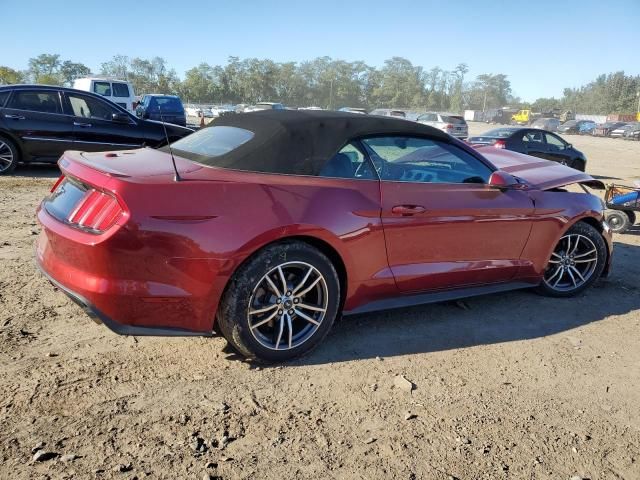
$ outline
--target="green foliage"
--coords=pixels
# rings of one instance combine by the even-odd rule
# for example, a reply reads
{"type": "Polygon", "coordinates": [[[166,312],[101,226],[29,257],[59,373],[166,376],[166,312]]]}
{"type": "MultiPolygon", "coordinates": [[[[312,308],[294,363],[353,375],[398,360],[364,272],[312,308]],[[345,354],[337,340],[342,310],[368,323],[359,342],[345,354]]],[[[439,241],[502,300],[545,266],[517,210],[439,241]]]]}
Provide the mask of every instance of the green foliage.
{"type": "MultiPolygon", "coordinates": [[[[589,114],[630,113],[635,111],[640,90],[640,76],[630,76],[621,71],[600,76],[585,86],[565,89],[562,98],[540,98],[531,104],[524,103],[512,95],[511,85],[506,74],[481,74],[471,81],[464,81],[469,69],[463,62],[450,72],[437,67],[426,70],[401,57],[394,57],[386,61],[381,68],[374,68],[361,61],[350,62],[324,57],[298,63],[290,62],[279,63],[266,59],[229,57],[225,65],[200,64],[187,71],[181,81],[175,70],[168,67],[165,59],[158,57],[147,59],[117,55],[101,65],[101,74],[131,81],[137,94],[152,93],[179,94],[186,103],[255,103],[261,101],[275,101],[294,106],[316,106],[336,109],[344,106],[369,108],[401,108],[461,112],[465,109],[479,110],[509,106],[544,112],[556,109],[589,114]]],[[[90,69],[83,64],[61,59],[59,54],[42,54],[29,60],[29,67],[24,73],[0,65],[0,84],[28,82],[64,85],[72,85],[74,78],[90,75],[90,69]]]]}
{"type": "Polygon", "coordinates": [[[4,66],[0,66],[0,85],[6,85],[23,83],[24,79],[23,73],[15,70],[9,67],[4,66]]]}

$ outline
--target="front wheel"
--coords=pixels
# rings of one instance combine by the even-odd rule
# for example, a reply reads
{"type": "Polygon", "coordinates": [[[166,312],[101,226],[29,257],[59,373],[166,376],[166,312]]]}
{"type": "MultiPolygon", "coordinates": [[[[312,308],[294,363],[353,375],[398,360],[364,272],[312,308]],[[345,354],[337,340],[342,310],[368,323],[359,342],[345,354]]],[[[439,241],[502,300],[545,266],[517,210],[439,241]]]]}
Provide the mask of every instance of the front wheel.
{"type": "Polygon", "coordinates": [[[8,174],[14,171],[19,161],[19,156],[18,151],[16,147],[12,142],[7,139],[0,137],[0,175],[8,174]]]}
{"type": "Polygon", "coordinates": [[[223,296],[217,317],[219,329],[231,346],[246,357],[269,363],[286,361],[308,352],[320,343],[329,331],[338,313],[340,302],[340,285],[337,273],[331,261],[320,251],[304,242],[288,241],[266,247],[251,258],[238,270],[230,282],[223,296]]]}
{"type": "Polygon", "coordinates": [[[573,296],[583,291],[595,282],[601,275],[605,266],[607,255],[607,248],[603,238],[596,228],[584,222],[579,222],[574,225],[561,237],[552,253],[544,273],[543,281],[538,288],[539,293],[554,297],[568,297],[573,296]]]}

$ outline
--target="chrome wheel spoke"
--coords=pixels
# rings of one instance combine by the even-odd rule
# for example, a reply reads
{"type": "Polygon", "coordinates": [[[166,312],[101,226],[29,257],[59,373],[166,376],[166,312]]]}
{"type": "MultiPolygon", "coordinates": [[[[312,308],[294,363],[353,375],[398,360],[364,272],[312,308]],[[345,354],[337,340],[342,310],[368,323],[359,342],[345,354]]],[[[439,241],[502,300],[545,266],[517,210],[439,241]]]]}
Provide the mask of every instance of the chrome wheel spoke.
{"type": "Polygon", "coordinates": [[[310,310],[323,313],[327,311],[325,310],[327,309],[316,306],[309,305],[307,304],[301,303],[296,305],[296,308],[302,308],[306,310],[310,310]]]}
{"type": "Polygon", "coordinates": [[[283,334],[284,326],[284,316],[286,315],[281,315],[279,323],[279,327],[277,339],[275,343],[275,349],[277,350],[281,340],[283,334]]]}
{"type": "Polygon", "coordinates": [[[562,278],[564,273],[564,269],[562,268],[558,268],[556,274],[553,275],[549,280],[550,283],[555,277],[556,279],[554,285],[554,287],[558,285],[559,282],[562,278]],[[557,274],[557,279],[556,277],[557,274]]]}
{"type": "Polygon", "coordinates": [[[272,310],[278,308],[278,306],[277,304],[273,304],[259,309],[250,311],[249,314],[250,315],[254,315],[264,313],[272,310]]]}
{"type": "Polygon", "coordinates": [[[574,263],[591,263],[597,261],[597,257],[593,258],[583,259],[578,260],[574,260],[574,263]]]}
{"type": "Polygon", "coordinates": [[[288,290],[287,283],[282,269],[279,265],[278,270],[279,276],[282,283],[283,289],[283,293],[284,293],[288,290]]]}
{"type": "Polygon", "coordinates": [[[578,235],[575,243],[572,249],[567,252],[570,256],[571,255],[575,253],[579,245],[581,237],[582,236],[578,235]]]}
{"type": "MultiPolygon", "coordinates": [[[[597,255],[597,251],[594,247],[594,249],[590,250],[587,252],[576,255],[574,255],[574,259],[581,258],[591,254],[596,253],[597,255]]],[[[597,256],[596,254],[596,258],[597,260],[597,256]]]]}
{"type": "Polygon", "coordinates": [[[319,325],[321,323],[316,320],[302,312],[297,309],[294,309],[295,313],[302,318],[315,325],[319,325]]]}
{"type": "Polygon", "coordinates": [[[572,282],[574,286],[577,286],[577,283],[575,277],[572,272],[571,268],[568,268],[566,271],[571,279],[572,282]]]}
{"type": "Polygon", "coordinates": [[[259,327],[269,322],[274,319],[277,315],[278,313],[277,309],[274,313],[265,319],[259,321],[250,327],[252,329],[258,328],[259,327]]]}
{"type": "Polygon", "coordinates": [[[570,273],[572,271],[576,274],[578,275],[582,282],[585,282],[585,279],[578,269],[574,266],[571,266],[569,269],[570,273]]]}
{"type": "Polygon", "coordinates": [[[287,323],[288,329],[288,349],[292,348],[293,331],[292,322],[291,316],[289,314],[285,314],[286,316],[287,323]]]}
{"type": "Polygon", "coordinates": [[[275,293],[277,297],[281,297],[283,294],[284,293],[281,293],[275,284],[267,274],[266,279],[266,280],[273,293],[275,293]]]}
{"type": "Polygon", "coordinates": [[[308,293],[313,288],[317,285],[317,283],[323,278],[320,276],[314,280],[304,291],[298,293],[297,295],[298,297],[302,297],[308,293]]]}
{"type": "Polygon", "coordinates": [[[296,295],[300,288],[302,288],[306,282],[313,271],[313,267],[310,267],[306,273],[304,277],[300,283],[295,287],[293,291],[293,295],[296,295]]]}

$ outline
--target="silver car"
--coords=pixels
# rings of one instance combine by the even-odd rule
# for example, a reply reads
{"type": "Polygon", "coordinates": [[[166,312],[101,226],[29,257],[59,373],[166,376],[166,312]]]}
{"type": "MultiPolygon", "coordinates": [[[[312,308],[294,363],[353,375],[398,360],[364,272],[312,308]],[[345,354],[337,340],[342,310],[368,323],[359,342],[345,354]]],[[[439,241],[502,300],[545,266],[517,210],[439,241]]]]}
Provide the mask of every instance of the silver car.
{"type": "Polygon", "coordinates": [[[561,123],[559,119],[553,118],[538,118],[531,124],[531,128],[536,128],[541,129],[552,132],[556,132],[558,128],[561,123]]]}
{"type": "Polygon", "coordinates": [[[468,126],[463,116],[447,113],[428,112],[419,116],[416,120],[417,122],[437,128],[455,137],[462,139],[466,139],[468,136],[468,126]]]}

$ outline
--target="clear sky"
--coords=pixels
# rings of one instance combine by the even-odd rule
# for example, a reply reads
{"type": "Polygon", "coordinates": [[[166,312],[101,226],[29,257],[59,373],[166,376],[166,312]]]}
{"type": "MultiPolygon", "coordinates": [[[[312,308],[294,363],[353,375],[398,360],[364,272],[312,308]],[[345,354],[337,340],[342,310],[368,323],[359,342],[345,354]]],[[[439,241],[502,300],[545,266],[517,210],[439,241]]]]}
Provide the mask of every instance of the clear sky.
{"type": "Polygon", "coordinates": [[[202,62],[224,64],[228,56],[268,58],[278,61],[300,61],[326,56],[350,61],[359,60],[378,67],[393,56],[401,56],[427,69],[437,66],[451,70],[459,63],[467,63],[470,69],[468,79],[482,73],[506,73],[511,81],[514,94],[530,101],[542,96],[560,96],[564,87],[576,87],[594,79],[598,74],[621,70],[631,74],[640,74],[640,0],[626,0],[618,4],[597,0],[481,0],[433,1],[379,0],[216,0],[153,1],[149,0],[0,0],[2,27],[0,31],[0,64],[19,69],[26,69],[28,59],[41,53],[60,53],[63,59],[84,63],[97,73],[101,64],[117,54],[144,57],[162,56],[182,77],[186,70],[202,62]]]}

